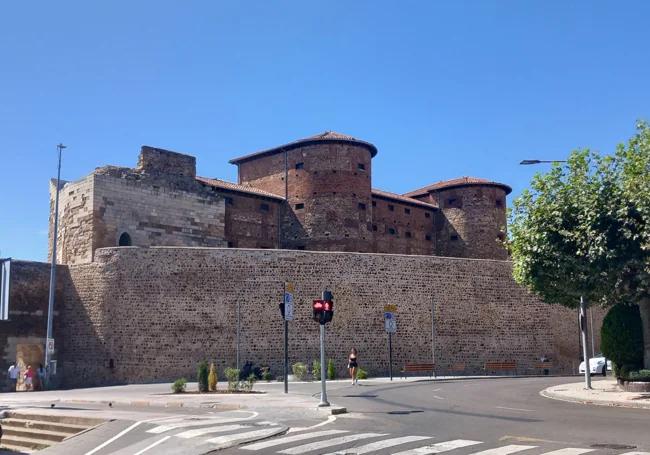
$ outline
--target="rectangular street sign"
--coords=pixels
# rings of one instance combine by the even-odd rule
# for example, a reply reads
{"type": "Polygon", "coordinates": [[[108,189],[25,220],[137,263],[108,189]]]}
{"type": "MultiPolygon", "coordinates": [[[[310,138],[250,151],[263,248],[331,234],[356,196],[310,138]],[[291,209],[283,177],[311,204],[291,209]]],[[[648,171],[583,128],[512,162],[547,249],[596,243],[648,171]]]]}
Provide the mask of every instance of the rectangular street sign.
{"type": "Polygon", "coordinates": [[[397,316],[392,312],[385,312],[385,329],[387,333],[396,333],[396,320],[395,316],[397,316]]]}
{"type": "Polygon", "coordinates": [[[294,303],[293,294],[294,286],[293,282],[286,282],[285,285],[284,301],[285,305],[285,321],[293,321],[294,317],[293,312],[294,314],[294,303]]]}
{"type": "Polygon", "coordinates": [[[397,311],[397,305],[395,304],[386,304],[385,307],[385,312],[390,312],[392,313],[397,311]]]}
{"type": "Polygon", "coordinates": [[[46,347],[48,355],[49,354],[53,354],[54,352],[54,344],[55,340],[53,338],[51,339],[47,339],[46,347]]]}

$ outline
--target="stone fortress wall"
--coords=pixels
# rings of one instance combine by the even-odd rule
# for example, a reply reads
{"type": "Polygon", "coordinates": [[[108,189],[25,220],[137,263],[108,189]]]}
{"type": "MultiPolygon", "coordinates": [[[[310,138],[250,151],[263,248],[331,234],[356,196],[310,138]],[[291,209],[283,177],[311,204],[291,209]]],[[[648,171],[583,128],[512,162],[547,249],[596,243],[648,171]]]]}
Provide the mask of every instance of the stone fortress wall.
{"type": "MultiPolygon", "coordinates": [[[[237,302],[241,302],[241,361],[270,365],[276,375],[282,372],[283,350],[283,324],[278,307],[283,297],[283,282],[295,282],[295,320],[290,323],[290,362],[310,363],[319,357],[318,324],[311,320],[311,303],[326,288],[334,293],[335,313],[333,322],[327,326],[326,344],[327,358],[334,359],[340,375],[344,374],[347,354],[353,346],[358,349],[362,367],[375,375],[388,373],[388,339],[384,329],[383,304],[397,303],[397,333],[393,337],[394,373],[406,362],[430,362],[432,357],[431,320],[431,295],[435,301],[435,355],[438,372],[444,372],[455,362],[467,363],[468,373],[483,374],[484,362],[491,360],[516,360],[519,374],[531,374],[534,361],[544,354],[555,361],[553,372],[572,373],[578,362],[577,311],[542,303],[513,282],[510,262],[418,256],[270,250],[187,248],[120,248],[97,249],[94,263],[70,266],[62,306],[65,346],[62,355],[66,387],[129,382],[161,381],[194,376],[199,360],[214,361],[219,371],[235,365],[237,302]]],[[[594,312],[596,348],[598,352],[601,311],[594,312]]]]}

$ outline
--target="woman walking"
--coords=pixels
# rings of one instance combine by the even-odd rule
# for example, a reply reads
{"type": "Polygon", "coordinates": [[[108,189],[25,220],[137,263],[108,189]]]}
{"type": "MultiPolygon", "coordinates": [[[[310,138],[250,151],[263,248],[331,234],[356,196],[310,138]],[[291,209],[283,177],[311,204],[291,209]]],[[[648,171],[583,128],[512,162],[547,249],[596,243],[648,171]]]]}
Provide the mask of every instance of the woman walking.
{"type": "Polygon", "coordinates": [[[348,359],[348,365],[349,371],[352,381],[352,385],[355,385],[357,383],[356,374],[358,365],[358,361],[357,352],[355,348],[352,348],[351,352],[348,359]]]}
{"type": "Polygon", "coordinates": [[[34,371],[30,365],[29,365],[24,375],[24,379],[27,392],[28,391],[34,391],[33,384],[34,371]]]}

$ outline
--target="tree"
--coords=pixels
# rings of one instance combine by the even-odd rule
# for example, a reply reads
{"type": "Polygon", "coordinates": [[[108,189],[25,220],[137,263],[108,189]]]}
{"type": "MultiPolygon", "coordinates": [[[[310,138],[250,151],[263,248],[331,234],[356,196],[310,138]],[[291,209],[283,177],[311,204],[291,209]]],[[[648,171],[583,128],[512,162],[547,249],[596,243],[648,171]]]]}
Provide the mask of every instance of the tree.
{"type": "Polygon", "coordinates": [[[628,365],[637,365],[643,362],[643,339],[639,307],[636,305],[615,305],[608,312],[603,321],[601,329],[601,351],[604,356],[619,366],[628,365]]]}
{"type": "Polygon", "coordinates": [[[555,164],[550,172],[536,175],[531,182],[531,188],[515,199],[509,213],[509,236],[514,279],[547,302],[572,307],[578,306],[580,296],[584,296],[587,302],[607,306],[615,304],[638,304],[643,328],[645,368],[650,368],[650,128],[645,121],[637,126],[637,134],[625,144],[620,144],[613,155],[602,155],[588,149],[574,151],[565,165],[555,164]]]}
{"type": "Polygon", "coordinates": [[[198,387],[200,392],[208,392],[209,388],[208,380],[209,374],[207,365],[205,361],[202,361],[199,366],[198,373],[198,387]]]}

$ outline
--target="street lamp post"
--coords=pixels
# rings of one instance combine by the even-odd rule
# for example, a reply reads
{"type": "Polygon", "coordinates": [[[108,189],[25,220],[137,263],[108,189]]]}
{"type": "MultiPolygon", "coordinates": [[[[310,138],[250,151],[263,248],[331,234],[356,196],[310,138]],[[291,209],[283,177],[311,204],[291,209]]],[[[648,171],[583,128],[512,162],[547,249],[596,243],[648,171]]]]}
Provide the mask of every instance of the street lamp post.
{"type": "Polygon", "coordinates": [[[67,147],[61,143],[57,145],[58,157],[58,163],[54,218],[53,241],[51,263],[51,274],[49,294],[48,314],[45,356],[46,378],[46,384],[49,384],[51,355],[47,345],[49,340],[52,339],[53,315],[54,297],[55,291],[56,269],[57,242],[58,228],[58,215],[60,184],[60,175],[62,155],[62,150],[67,147]]]}

